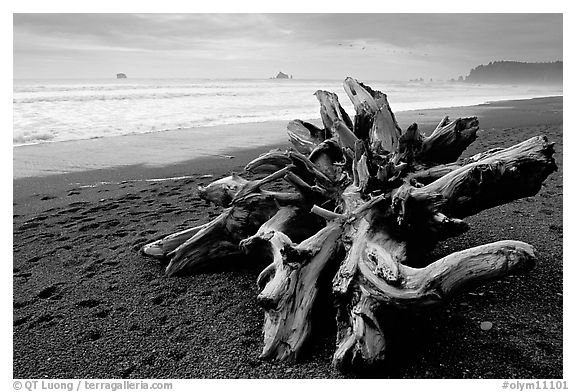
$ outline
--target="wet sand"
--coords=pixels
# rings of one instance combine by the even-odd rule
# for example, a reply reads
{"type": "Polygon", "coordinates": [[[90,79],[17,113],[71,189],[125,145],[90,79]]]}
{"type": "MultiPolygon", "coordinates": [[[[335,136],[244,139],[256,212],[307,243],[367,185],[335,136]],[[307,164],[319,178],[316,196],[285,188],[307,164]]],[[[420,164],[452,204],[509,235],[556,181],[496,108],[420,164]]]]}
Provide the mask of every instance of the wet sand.
{"type": "MultiPolygon", "coordinates": [[[[208,205],[197,197],[196,188],[233,172],[241,172],[248,161],[271,148],[270,143],[287,148],[282,136],[217,151],[197,149],[190,155],[191,140],[183,140],[184,132],[166,135],[153,134],[75,142],[23,147],[14,149],[13,288],[14,378],[310,378],[323,377],[466,378],[562,378],[562,239],[563,233],[562,210],[562,98],[545,98],[523,101],[509,101],[470,107],[399,112],[397,116],[402,129],[416,121],[423,130],[431,130],[445,113],[456,116],[479,115],[482,132],[463,158],[494,147],[509,146],[536,135],[545,134],[555,145],[558,172],[551,175],[538,195],[494,208],[467,219],[472,229],[463,235],[440,244],[431,257],[438,258],[458,250],[502,239],[515,239],[533,244],[540,251],[537,267],[527,275],[507,278],[466,294],[433,311],[415,315],[398,314],[398,323],[390,333],[392,362],[370,373],[342,375],[329,367],[335,339],[330,306],[319,320],[307,354],[296,364],[265,362],[257,359],[261,346],[262,313],[255,301],[258,291],[254,282],[262,267],[242,260],[222,271],[214,271],[186,277],[165,278],[160,262],[141,256],[137,250],[145,243],[162,236],[204,222],[217,216],[221,208],[208,205]],[[488,331],[480,330],[481,321],[491,321],[494,326],[488,331]],[[218,154],[235,156],[231,160],[218,154]]],[[[236,129],[249,136],[269,128],[282,132],[285,124],[265,123],[236,129]]]]}

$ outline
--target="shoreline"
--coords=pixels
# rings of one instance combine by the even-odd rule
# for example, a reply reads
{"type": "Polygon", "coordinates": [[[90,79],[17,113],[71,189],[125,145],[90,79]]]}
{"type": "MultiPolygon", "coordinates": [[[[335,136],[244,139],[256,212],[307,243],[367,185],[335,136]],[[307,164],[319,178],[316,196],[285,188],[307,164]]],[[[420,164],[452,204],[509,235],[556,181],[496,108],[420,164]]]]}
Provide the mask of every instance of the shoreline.
{"type": "MultiPolygon", "coordinates": [[[[238,150],[257,148],[268,146],[288,145],[285,128],[288,121],[265,121],[267,122],[233,124],[218,126],[200,127],[107,137],[13,146],[13,178],[17,179],[70,173],[135,165],[143,165],[147,167],[165,166],[195,159],[221,155],[231,155],[238,150]],[[213,146],[215,131],[217,137],[227,142],[213,146]],[[122,150],[122,154],[116,154],[117,150],[122,150]]],[[[431,129],[445,114],[451,117],[477,115],[481,118],[484,111],[512,104],[525,105],[562,102],[563,95],[537,98],[488,102],[480,105],[414,110],[397,112],[396,116],[401,128],[404,129],[413,122],[417,122],[420,128],[425,131],[431,129]]],[[[320,119],[307,120],[320,126],[320,119]]]]}
{"type": "Polygon", "coordinates": [[[228,152],[236,158],[199,158],[162,166],[126,165],[53,175],[13,179],[13,378],[112,378],[135,379],[162,378],[353,378],[357,377],[409,379],[420,378],[552,379],[566,377],[563,367],[563,148],[562,99],[540,99],[524,101],[510,101],[453,110],[440,109],[397,113],[402,129],[415,120],[423,131],[433,129],[444,114],[456,116],[479,115],[481,129],[475,142],[464,152],[462,159],[492,148],[509,146],[543,133],[554,145],[558,172],[552,174],[537,195],[490,209],[466,219],[471,230],[441,243],[430,256],[432,261],[460,250],[504,239],[513,239],[530,243],[540,251],[536,267],[526,275],[508,277],[452,299],[438,310],[425,311],[420,314],[399,314],[389,340],[392,360],[367,375],[337,373],[330,365],[335,339],[333,308],[327,304],[313,329],[308,351],[295,363],[261,361],[263,313],[256,300],[259,291],[254,282],[264,266],[250,264],[248,260],[234,259],[234,265],[188,276],[165,278],[165,265],[138,253],[142,245],[174,232],[206,223],[223,211],[197,198],[197,187],[242,169],[246,163],[272,146],[261,146],[228,152]],[[484,332],[479,325],[488,320],[494,327],[484,332]]]}

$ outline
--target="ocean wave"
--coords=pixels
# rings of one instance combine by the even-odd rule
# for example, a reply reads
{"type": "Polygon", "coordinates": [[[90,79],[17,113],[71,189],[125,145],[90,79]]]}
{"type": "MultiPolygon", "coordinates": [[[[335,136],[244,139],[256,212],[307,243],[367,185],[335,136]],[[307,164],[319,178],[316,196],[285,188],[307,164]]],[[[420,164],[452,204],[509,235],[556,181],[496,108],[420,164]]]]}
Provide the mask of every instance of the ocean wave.
{"type": "MultiPolygon", "coordinates": [[[[66,83],[46,83],[42,84],[34,83],[26,83],[22,81],[15,82],[13,89],[14,93],[69,93],[90,91],[101,92],[116,91],[139,90],[154,91],[152,90],[166,89],[170,90],[177,89],[206,89],[211,91],[215,90],[232,89],[246,90],[255,89],[262,90],[277,82],[270,80],[213,81],[206,82],[198,81],[194,82],[173,80],[159,80],[157,84],[149,81],[139,81],[128,83],[116,83],[107,81],[99,84],[93,83],[83,84],[70,82],[66,83]]],[[[280,88],[285,87],[290,89],[301,88],[305,88],[309,89],[309,83],[301,81],[292,81],[289,85],[285,84],[278,84],[272,88],[280,88]]]]}
{"type": "Polygon", "coordinates": [[[13,146],[36,144],[43,143],[51,141],[55,139],[56,135],[50,132],[45,132],[31,133],[27,133],[15,135],[13,137],[13,146]]]}
{"type": "MultiPolygon", "coordinates": [[[[20,145],[108,137],[183,129],[213,126],[270,121],[275,120],[285,121],[297,118],[305,119],[318,118],[319,114],[313,92],[320,88],[337,93],[344,108],[351,116],[355,112],[340,83],[321,83],[317,81],[304,81],[284,83],[269,81],[246,82],[212,81],[201,83],[171,83],[146,85],[135,83],[117,89],[117,83],[109,83],[102,85],[92,82],[83,84],[15,86],[13,100],[13,145],[20,145]]],[[[394,111],[470,105],[497,100],[531,98],[537,96],[556,95],[541,91],[486,86],[482,87],[451,84],[375,83],[374,87],[389,94],[390,104],[394,111]]]]}
{"type": "MultiPolygon", "coordinates": [[[[14,86],[14,93],[69,93],[89,91],[93,91],[102,92],[111,91],[142,90],[172,89],[193,88],[201,87],[198,84],[178,85],[153,85],[131,84],[110,84],[106,85],[37,85],[14,86]]],[[[201,86],[204,88],[207,86],[201,86]]]]}
{"type": "MultiPolygon", "coordinates": [[[[198,117],[192,120],[179,119],[169,122],[160,123],[149,120],[131,123],[123,127],[118,127],[113,124],[94,124],[90,127],[86,126],[82,127],[79,125],[75,127],[55,129],[48,132],[37,130],[27,131],[13,136],[13,147],[52,142],[83,140],[154,133],[173,131],[195,132],[200,128],[272,121],[287,121],[297,118],[291,112],[279,110],[263,113],[249,113],[245,114],[233,113],[224,114],[220,113],[209,116],[198,117]]],[[[305,118],[313,118],[316,113],[312,112],[301,112],[305,118]]]]}
{"type": "MultiPolygon", "coordinates": [[[[185,92],[180,93],[160,93],[156,94],[146,93],[137,93],[121,95],[79,95],[43,96],[19,98],[13,98],[13,104],[39,103],[46,102],[76,102],[99,101],[114,101],[137,100],[151,100],[166,99],[189,98],[214,97],[236,97],[240,95],[238,92],[197,92],[193,93],[185,92]]],[[[255,92],[253,93],[245,93],[241,95],[244,97],[252,96],[258,94],[255,92]]]]}

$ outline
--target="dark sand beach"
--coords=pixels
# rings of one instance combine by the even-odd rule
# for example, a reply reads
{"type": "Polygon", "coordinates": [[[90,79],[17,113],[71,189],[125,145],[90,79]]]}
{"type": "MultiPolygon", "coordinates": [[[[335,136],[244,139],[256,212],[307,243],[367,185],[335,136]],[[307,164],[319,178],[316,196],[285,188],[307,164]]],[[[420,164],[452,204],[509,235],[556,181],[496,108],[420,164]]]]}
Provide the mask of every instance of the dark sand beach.
{"type": "MultiPolygon", "coordinates": [[[[102,139],[75,144],[66,143],[15,148],[14,158],[13,231],[13,378],[337,378],[341,377],[414,378],[563,378],[563,252],[562,189],[563,169],[562,97],[509,101],[469,107],[398,112],[397,117],[402,129],[416,121],[424,132],[432,130],[445,113],[452,117],[478,115],[482,131],[463,157],[496,147],[507,147],[537,135],[546,135],[555,145],[558,170],[550,176],[538,195],[493,208],[467,219],[471,229],[467,233],[439,244],[431,258],[435,259],[466,248],[504,239],[522,240],[534,245],[539,253],[536,267],[527,275],[510,277],[454,299],[442,307],[416,315],[400,314],[390,337],[389,363],[366,374],[341,374],[330,367],[336,333],[330,307],[325,305],[306,354],[295,364],[259,361],[263,315],[255,300],[258,293],[255,280],[263,266],[240,259],[223,269],[184,277],[165,278],[162,263],[138,253],[142,245],[167,234],[206,222],[219,214],[220,208],[205,203],[197,197],[197,187],[234,172],[242,172],[246,163],[272,147],[288,147],[287,141],[275,146],[247,145],[186,161],[168,158],[173,151],[183,157],[191,140],[181,139],[185,134],[139,136],[138,150],[124,138],[121,145],[102,139]],[[103,149],[110,149],[108,156],[124,156],[126,161],[95,162],[92,166],[79,164],[103,149]],[[155,166],[144,165],[133,157],[146,161],[147,149],[157,151],[155,166]],[[490,321],[494,326],[486,332],[479,327],[482,321],[490,321]]],[[[267,123],[244,126],[266,129],[267,123]]]]}

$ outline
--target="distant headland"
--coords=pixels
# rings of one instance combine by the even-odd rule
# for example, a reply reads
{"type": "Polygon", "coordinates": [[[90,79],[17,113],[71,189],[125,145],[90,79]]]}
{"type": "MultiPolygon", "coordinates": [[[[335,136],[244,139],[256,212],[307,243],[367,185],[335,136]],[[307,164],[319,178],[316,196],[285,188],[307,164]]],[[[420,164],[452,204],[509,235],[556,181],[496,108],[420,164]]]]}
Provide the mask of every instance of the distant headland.
{"type": "Polygon", "coordinates": [[[117,75],[116,73],[116,78],[119,79],[126,79],[127,77],[127,75],[123,73],[118,73],[117,75]]]}
{"type": "Polygon", "coordinates": [[[562,84],[563,78],[563,61],[538,63],[534,63],[511,61],[496,61],[491,62],[487,65],[480,65],[471,70],[468,76],[464,78],[459,77],[458,81],[473,83],[482,83],[505,84],[515,83],[520,84],[562,84]]]}

